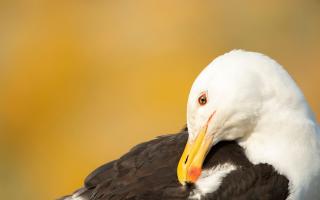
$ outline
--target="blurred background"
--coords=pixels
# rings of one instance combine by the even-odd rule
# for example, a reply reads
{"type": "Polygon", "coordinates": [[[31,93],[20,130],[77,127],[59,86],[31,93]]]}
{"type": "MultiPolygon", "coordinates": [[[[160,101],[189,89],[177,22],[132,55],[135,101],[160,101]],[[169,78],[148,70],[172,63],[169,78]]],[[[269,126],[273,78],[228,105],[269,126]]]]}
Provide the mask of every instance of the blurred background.
{"type": "Polygon", "coordinates": [[[0,3],[0,187],[1,199],[17,199],[36,200],[53,199],[71,192],[81,186],[86,175],[101,164],[117,158],[136,144],[153,138],[158,135],[178,132],[184,125],[186,116],[186,103],[189,90],[194,79],[203,68],[217,56],[230,50],[239,48],[262,52],[279,61],[289,72],[301,87],[318,118],[320,117],[320,59],[320,2],[316,0],[282,0],[256,1],[252,0],[238,1],[209,0],[197,1],[167,0],[158,1],[142,0],[132,1],[116,0],[95,1],[3,0],[0,3]]]}

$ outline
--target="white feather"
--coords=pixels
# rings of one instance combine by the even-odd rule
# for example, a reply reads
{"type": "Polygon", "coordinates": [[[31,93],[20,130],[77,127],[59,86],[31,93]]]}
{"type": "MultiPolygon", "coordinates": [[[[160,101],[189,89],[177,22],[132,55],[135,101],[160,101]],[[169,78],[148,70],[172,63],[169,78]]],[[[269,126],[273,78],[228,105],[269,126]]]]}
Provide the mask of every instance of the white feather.
{"type": "Polygon", "coordinates": [[[218,189],[221,184],[224,177],[237,168],[236,166],[229,163],[224,163],[226,164],[215,166],[217,167],[208,170],[204,170],[196,183],[196,189],[193,190],[189,198],[190,199],[192,200],[201,199],[202,196],[205,196],[205,194],[212,193],[218,189]]]}

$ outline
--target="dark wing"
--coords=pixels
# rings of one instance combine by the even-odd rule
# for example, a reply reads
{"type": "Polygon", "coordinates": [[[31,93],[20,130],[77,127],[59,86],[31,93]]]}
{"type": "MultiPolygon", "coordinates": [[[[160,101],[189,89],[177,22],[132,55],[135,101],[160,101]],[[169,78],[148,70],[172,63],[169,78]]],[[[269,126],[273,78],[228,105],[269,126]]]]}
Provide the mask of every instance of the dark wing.
{"type": "Polygon", "coordinates": [[[189,193],[188,190],[180,186],[176,177],[176,168],[188,137],[187,131],[182,131],[181,133],[173,135],[162,136],[151,141],[140,144],[135,147],[130,151],[119,159],[110,163],[104,165],[95,170],[86,178],[84,187],[70,196],[63,197],[64,200],[72,200],[82,196],[83,199],[98,200],[139,199],[186,199],[189,193]]]}
{"type": "MultiPolygon", "coordinates": [[[[140,144],[135,147],[130,151],[119,159],[101,166],[93,172],[86,178],[84,188],[79,190],[71,196],[62,198],[65,200],[122,200],[126,199],[137,200],[156,200],[165,199],[178,200],[187,199],[193,187],[182,187],[177,179],[176,172],[176,168],[188,137],[187,130],[185,130],[180,133],[174,135],[162,136],[154,140],[140,144]]],[[[265,165],[252,165],[246,157],[241,147],[235,142],[220,142],[212,148],[207,156],[204,164],[204,168],[210,168],[227,162],[237,166],[239,169],[230,173],[224,180],[220,188],[214,193],[207,195],[204,199],[250,199],[261,200],[282,199],[280,195],[285,196],[288,192],[288,184],[287,179],[277,173],[271,166],[265,165]]]]}
{"type": "Polygon", "coordinates": [[[208,199],[222,200],[226,199],[231,200],[286,200],[289,194],[289,182],[287,178],[277,173],[273,167],[267,164],[259,164],[257,165],[253,165],[250,167],[244,167],[234,171],[227,175],[223,180],[218,190],[211,194],[207,195],[205,199],[210,200],[208,199]]]}
{"type": "Polygon", "coordinates": [[[181,187],[180,188],[176,176],[176,167],[188,137],[186,131],[179,134],[160,137],[154,140],[139,145],[133,148],[130,152],[119,159],[114,165],[115,176],[111,180],[105,181],[97,186],[93,193],[92,199],[97,200],[140,199],[174,199],[186,199],[188,192],[181,187]]]}

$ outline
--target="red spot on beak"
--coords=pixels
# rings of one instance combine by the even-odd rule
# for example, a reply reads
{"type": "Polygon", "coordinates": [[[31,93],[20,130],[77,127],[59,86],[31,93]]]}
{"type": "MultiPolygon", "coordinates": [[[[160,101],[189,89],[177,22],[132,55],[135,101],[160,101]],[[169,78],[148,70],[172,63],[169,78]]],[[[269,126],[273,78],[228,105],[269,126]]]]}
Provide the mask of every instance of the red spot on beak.
{"type": "Polygon", "coordinates": [[[188,176],[191,182],[194,183],[195,183],[201,174],[201,168],[193,167],[189,169],[188,172],[188,176]]]}

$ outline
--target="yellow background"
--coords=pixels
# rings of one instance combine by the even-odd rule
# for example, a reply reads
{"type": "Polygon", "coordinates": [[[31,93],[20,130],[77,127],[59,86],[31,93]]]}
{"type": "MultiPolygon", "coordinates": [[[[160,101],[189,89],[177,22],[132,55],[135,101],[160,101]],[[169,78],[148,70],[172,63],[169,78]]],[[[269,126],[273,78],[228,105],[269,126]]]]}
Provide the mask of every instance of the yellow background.
{"type": "Polygon", "coordinates": [[[320,97],[320,2],[315,0],[275,0],[261,1],[249,0],[241,1],[207,0],[200,1],[166,0],[156,1],[146,0],[128,1],[118,0],[92,1],[58,0],[47,1],[25,0],[1,0],[0,5],[0,166],[0,199],[37,200],[54,199],[81,186],[83,180],[88,173],[103,163],[117,158],[136,144],[162,134],[173,133],[184,127],[186,102],[189,90],[194,79],[207,64],[218,55],[235,48],[240,48],[262,52],[278,60],[298,82],[319,119],[320,113],[319,101],[320,97]]]}

